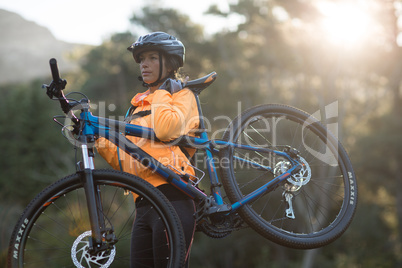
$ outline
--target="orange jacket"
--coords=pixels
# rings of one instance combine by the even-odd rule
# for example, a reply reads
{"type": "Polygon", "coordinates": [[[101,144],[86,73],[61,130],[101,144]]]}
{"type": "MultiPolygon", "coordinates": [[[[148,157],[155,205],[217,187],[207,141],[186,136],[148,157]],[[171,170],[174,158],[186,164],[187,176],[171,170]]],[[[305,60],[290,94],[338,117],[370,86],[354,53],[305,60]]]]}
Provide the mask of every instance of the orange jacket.
{"type": "MultiPolygon", "coordinates": [[[[168,141],[190,133],[192,129],[197,129],[199,124],[199,118],[197,104],[193,93],[188,89],[185,88],[172,95],[165,90],[157,90],[151,94],[149,90],[145,92],[135,95],[131,101],[132,105],[137,107],[134,112],[151,110],[151,114],[140,118],[133,119],[130,123],[154,129],[157,138],[162,141],[168,141]]],[[[123,171],[133,174],[149,182],[156,187],[163,184],[168,183],[160,175],[151,171],[135,160],[108,140],[101,137],[96,141],[96,147],[100,155],[115,169],[120,170],[120,164],[123,171]]],[[[188,163],[189,161],[182,151],[178,146],[170,146],[161,142],[153,141],[138,137],[128,136],[126,137],[165,166],[170,165],[176,169],[188,174],[194,175],[194,170],[188,163]]]]}

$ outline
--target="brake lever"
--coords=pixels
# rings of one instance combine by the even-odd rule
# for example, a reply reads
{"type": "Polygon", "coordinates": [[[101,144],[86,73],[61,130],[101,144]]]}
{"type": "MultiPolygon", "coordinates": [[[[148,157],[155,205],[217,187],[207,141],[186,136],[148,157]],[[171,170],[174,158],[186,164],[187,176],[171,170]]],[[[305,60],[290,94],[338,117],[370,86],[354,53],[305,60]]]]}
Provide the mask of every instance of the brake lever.
{"type": "Polygon", "coordinates": [[[64,79],[60,79],[60,80],[56,82],[53,80],[50,85],[44,84],[43,83],[42,88],[46,89],[46,94],[50,97],[48,98],[53,99],[53,97],[56,97],[58,99],[63,97],[62,90],[64,90],[67,84],[67,81],[64,79]]]}

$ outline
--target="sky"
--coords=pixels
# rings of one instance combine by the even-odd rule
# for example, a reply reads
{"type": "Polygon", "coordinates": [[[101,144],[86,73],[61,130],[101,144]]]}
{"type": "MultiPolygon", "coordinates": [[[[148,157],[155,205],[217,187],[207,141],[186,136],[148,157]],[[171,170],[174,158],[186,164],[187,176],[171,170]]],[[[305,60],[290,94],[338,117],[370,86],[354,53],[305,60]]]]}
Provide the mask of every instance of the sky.
{"type": "Polygon", "coordinates": [[[173,8],[189,15],[192,21],[203,24],[206,32],[211,33],[225,27],[233,27],[237,20],[211,19],[211,16],[207,17],[203,14],[211,4],[217,4],[222,11],[228,10],[228,2],[233,2],[233,0],[204,0],[200,1],[178,0],[0,0],[0,8],[17,13],[27,20],[33,21],[40,25],[48,28],[57,39],[69,42],[95,45],[99,45],[112,34],[118,32],[133,31],[129,21],[130,17],[136,12],[140,12],[141,8],[147,3],[156,3],[160,6],[166,8],[173,8]]]}
{"type": "MultiPolygon", "coordinates": [[[[220,18],[204,14],[211,4],[216,4],[220,10],[224,12],[229,10],[229,3],[234,4],[239,0],[203,0],[199,1],[183,0],[0,0],[0,8],[17,13],[26,19],[34,22],[49,29],[57,39],[73,43],[99,45],[113,34],[119,32],[130,31],[137,36],[146,33],[144,29],[131,25],[129,20],[134,13],[140,13],[143,7],[150,4],[166,8],[173,8],[184,14],[188,14],[193,22],[203,25],[207,34],[212,34],[225,28],[235,30],[237,25],[244,21],[244,17],[233,15],[227,18],[220,18]]],[[[352,47],[369,37],[372,30],[376,28],[375,23],[370,16],[367,1],[361,0],[343,1],[335,2],[321,1],[317,7],[324,17],[320,25],[325,36],[331,43],[341,45],[345,47],[352,47]]],[[[273,8],[273,12],[281,17],[281,9],[273,8]]]]}

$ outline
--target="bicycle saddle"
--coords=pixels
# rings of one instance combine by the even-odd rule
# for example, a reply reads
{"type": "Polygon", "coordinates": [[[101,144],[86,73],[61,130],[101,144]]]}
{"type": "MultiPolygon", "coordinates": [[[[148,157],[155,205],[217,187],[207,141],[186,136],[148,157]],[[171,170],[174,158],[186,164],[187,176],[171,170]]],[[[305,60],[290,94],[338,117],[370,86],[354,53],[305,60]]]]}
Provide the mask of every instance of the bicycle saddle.
{"type": "Polygon", "coordinates": [[[217,73],[215,72],[211,72],[211,73],[201,78],[194,80],[188,82],[185,86],[185,87],[190,89],[191,90],[196,94],[199,95],[203,89],[204,89],[214,82],[217,77],[217,73]]]}

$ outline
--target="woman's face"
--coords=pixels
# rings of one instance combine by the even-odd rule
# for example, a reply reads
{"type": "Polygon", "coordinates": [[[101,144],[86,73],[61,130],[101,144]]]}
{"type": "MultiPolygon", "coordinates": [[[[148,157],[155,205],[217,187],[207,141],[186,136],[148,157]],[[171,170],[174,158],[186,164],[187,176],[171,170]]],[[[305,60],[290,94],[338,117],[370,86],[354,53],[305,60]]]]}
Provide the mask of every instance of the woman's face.
{"type": "MultiPolygon", "coordinates": [[[[141,53],[139,57],[140,61],[140,67],[141,75],[143,79],[144,82],[149,84],[155,82],[159,78],[160,62],[159,58],[160,56],[159,52],[155,51],[148,51],[141,53]]],[[[163,78],[167,76],[168,71],[166,67],[165,66],[165,61],[163,57],[163,61],[162,61],[164,65],[162,69],[162,74],[161,78],[163,78]]]]}

